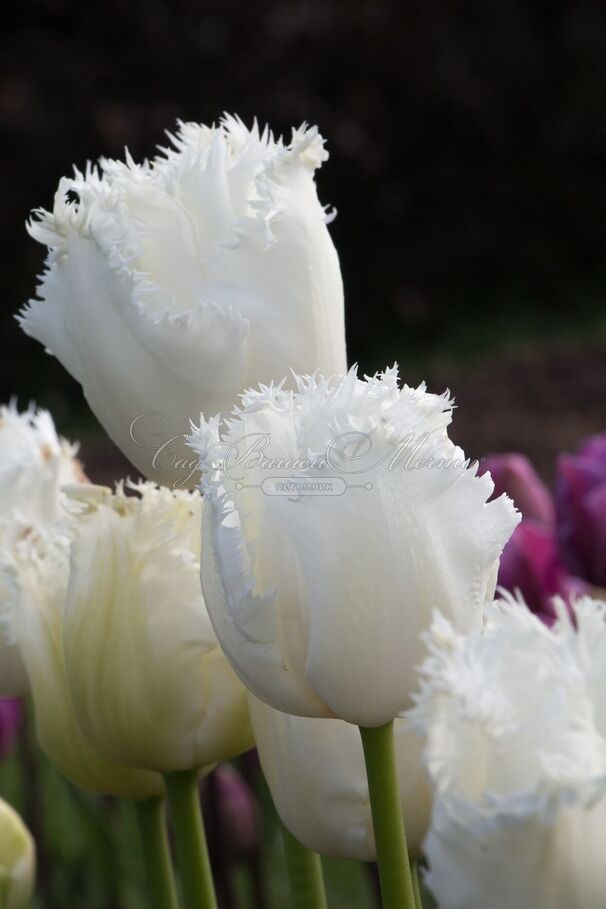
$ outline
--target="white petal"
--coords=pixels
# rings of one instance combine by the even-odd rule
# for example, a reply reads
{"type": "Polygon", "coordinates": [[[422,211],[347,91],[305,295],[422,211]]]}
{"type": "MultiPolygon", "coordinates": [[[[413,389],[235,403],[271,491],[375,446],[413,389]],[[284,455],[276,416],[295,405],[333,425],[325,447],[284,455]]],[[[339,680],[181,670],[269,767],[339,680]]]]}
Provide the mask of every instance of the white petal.
{"type": "MultiPolygon", "coordinates": [[[[306,650],[306,635],[295,599],[282,594],[279,601],[273,592],[253,593],[254,581],[251,576],[250,556],[243,533],[239,513],[220,495],[214,495],[209,489],[204,514],[201,577],[205,599],[215,631],[228,658],[245,685],[259,697],[288,712],[314,716],[327,716],[331,713],[318,699],[304,677],[304,661],[306,650]]],[[[286,561],[281,561],[287,576],[289,566],[286,561]]]]}
{"type": "Polygon", "coordinates": [[[206,766],[234,757],[252,746],[245,691],[219,648],[200,591],[198,559],[201,499],[198,493],[171,493],[143,483],[139,488],[140,498],[117,493],[100,502],[90,501],[89,508],[76,517],[64,631],[67,676],[78,720],[99,752],[116,763],[167,772],[206,766]]]}
{"type": "MultiPolygon", "coordinates": [[[[324,855],[372,862],[376,858],[367,780],[359,729],[339,720],[296,717],[274,710],[251,696],[251,713],[257,746],[264,774],[281,820],[297,839],[309,848],[324,855]]],[[[430,803],[429,787],[421,761],[421,741],[407,730],[405,720],[397,720],[395,744],[408,846],[413,853],[419,849],[428,824],[430,803]]]]}
{"type": "Polygon", "coordinates": [[[602,844],[606,825],[606,802],[602,802],[594,808],[563,807],[555,824],[533,818],[504,820],[490,829],[457,824],[455,820],[438,815],[426,844],[426,852],[430,866],[426,881],[442,909],[537,909],[568,909],[572,906],[588,909],[599,909],[604,901],[602,844]]]}
{"type": "Polygon", "coordinates": [[[338,261],[316,193],[313,171],[325,157],[317,131],[301,129],[288,147],[255,125],[250,131],[234,118],[226,118],[218,128],[182,123],[172,148],[151,163],[102,161],[100,167],[61,181],[52,213],[38,211],[27,229],[50,250],[39,294],[19,316],[24,330],[51,350],[82,385],[87,400],[106,430],[144,475],[169,485],[175,482],[195,485],[185,465],[186,455],[178,437],[200,413],[230,412],[241,390],[252,383],[282,379],[290,370],[339,372],[345,369],[343,293],[338,261]],[[152,413],[157,419],[141,438],[131,439],[132,421],[152,413]],[[159,468],[154,460],[154,451],[164,443],[171,445],[159,468]],[[166,432],[157,433],[160,419],[166,423],[166,432]]]}
{"type": "MultiPolygon", "coordinates": [[[[145,476],[153,476],[166,484],[182,481],[189,471],[174,461],[192,461],[183,441],[191,416],[200,413],[200,389],[206,388],[206,403],[216,411],[230,407],[244,378],[247,325],[244,321],[215,305],[199,307],[188,315],[151,318],[137,300],[141,289],[136,276],[121,268],[110,268],[99,249],[89,240],[74,234],[69,237],[69,259],[58,259],[51,272],[55,279],[45,287],[48,300],[57,285],[55,305],[63,324],[69,326],[68,350],[78,350],[79,361],[74,376],[81,381],[87,401],[114,441],[145,476]],[[69,284],[71,293],[61,293],[61,284],[69,284]],[[163,445],[169,445],[155,461],[154,456],[163,445]]],[[[45,342],[47,305],[37,304],[22,317],[25,331],[45,342]]],[[[74,364],[70,359],[62,360],[68,369],[74,364]]],[[[54,351],[61,358],[61,348],[54,351]]]]}
{"type": "Polygon", "coordinates": [[[159,776],[119,766],[105,761],[89,742],[78,723],[73,708],[67,683],[63,642],[63,608],[68,575],[67,549],[64,541],[58,539],[48,544],[24,551],[19,568],[18,602],[15,611],[14,631],[28,674],[35,711],[37,735],[41,746],[61,772],[77,785],[94,792],[131,798],[141,798],[162,793],[164,784],[159,776]]]}
{"type": "Polygon", "coordinates": [[[600,905],[603,898],[603,870],[599,844],[606,829],[606,744],[604,667],[606,654],[606,604],[585,597],[576,603],[574,622],[562,606],[559,621],[550,630],[521,603],[510,598],[490,608],[485,632],[465,637],[457,633],[449,622],[437,616],[427,640],[431,652],[422,668],[423,683],[410,721],[426,734],[425,758],[435,791],[433,824],[425,847],[431,866],[427,881],[443,909],[485,907],[516,909],[600,905]]]}
{"type": "Polygon", "coordinates": [[[19,815],[8,803],[0,798],[0,852],[1,860],[3,909],[22,909],[29,904],[34,891],[35,881],[36,848],[32,837],[19,815]]]}
{"type": "Polygon", "coordinates": [[[63,516],[64,495],[61,490],[64,483],[78,483],[82,478],[82,470],[76,459],[77,447],[59,438],[50,414],[31,405],[26,412],[20,413],[12,401],[9,406],[0,406],[0,694],[6,696],[23,696],[28,693],[29,683],[25,666],[16,641],[13,625],[15,614],[15,601],[19,570],[15,565],[16,549],[31,537],[45,537],[63,516]]]}
{"type": "Polygon", "coordinates": [[[192,445],[201,457],[204,491],[213,502],[214,519],[203,545],[215,549],[202,574],[218,578],[206,596],[219,638],[250,690],[275,707],[296,714],[321,716],[331,713],[356,725],[373,726],[388,722],[407,708],[416,683],[416,667],[422,655],[421,633],[428,627],[435,608],[454,618],[457,627],[468,630],[481,624],[483,606],[493,593],[497,558],[519,518],[508,499],[485,504],[493,488],[489,477],[478,478],[446,435],[451,405],[447,397],[427,394],[424,388],[399,390],[395,369],[362,383],[353,370],[344,378],[296,377],[297,393],[272,385],[247,392],[221,433],[216,423],[204,423],[192,445]],[[266,482],[306,474],[316,482],[330,481],[338,495],[267,495],[266,482]],[[411,437],[418,441],[410,455],[401,451],[411,437]],[[422,458],[436,466],[409,466],[409,460],[422,458]],[[293,697],[296,691],[304,697],[299,704],[293,697]]]}

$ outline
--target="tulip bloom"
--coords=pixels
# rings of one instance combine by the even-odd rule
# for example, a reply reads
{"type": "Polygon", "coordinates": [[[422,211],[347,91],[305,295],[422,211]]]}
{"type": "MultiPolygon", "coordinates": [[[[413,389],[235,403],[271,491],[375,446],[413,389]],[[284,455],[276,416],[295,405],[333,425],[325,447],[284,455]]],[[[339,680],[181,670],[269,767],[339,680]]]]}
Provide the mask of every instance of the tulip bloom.
{"type": "Polygon", "coordinates": [[[92,792],[134,798],[144,798],[162,793],[164,788],[161,778],[156,774],[124,767],[107,760],[93,746],[81,728],[74,710],[66,670],[64,638],[64,611],[69,575],[69,540],[57,531],[53,537],[25,539],[16,549],[13,567],[15,582],[12,586],[13,633],[26,670],[34,707],[37,736],[41,746],[55,766],[75,784],[92,792]]]}
{"type": "Polygon", "coordinates": [[[9,751],[13,744],[18,730],[21,719],[22,710],[21,701],[14,699],[6,699],[0,698],[0,759],[9,751]]]}
{"type": "MultiPolygon", "coordinates": [[[[258,848],[261,835],[261,822],[260,811],[254,791],[245,779],[227,762],[217,767],[207,779],[210,786],[214,787],[213,797],[216,801],[214,808],[218,814],[221,836],[214,839],[215,853],[222,852],[220,859],[230,858],[233,862],[250,855],[258,848]]],[[[210,813],[211,825],[216,820],[210,813]]]]}
{"type": "Polygon", "coordinates": [[[77,720],[96,750],[114,763],[167,773],[203,767],[231,758],[253,746],[245,690],[219,648],[204,604],[199,581],[200,532],[202,500],[198,492],[174,492],[145,483],[133,488],[137,495],[127,496],[121,487],[114,493],[100,487],[81,487],[74,491],[80,507],[73,520],[70,572],[63,633],[66,676],[77,720]]]}
{"type": "Polygon", "coordinates": [[[60,516],[62,501],[61,486],[79,481],[82,477],[82,471],[76,457],[78,447],[58,437],[50,412],[32,407],[19,414],[13,401],[9,406],[0,406],[0,512],[3,522],[13,521],[12,530],[15,536],[19,536],[29,529],[40,524],[54,521],[60,516]]]}
{"type": "MultiPolygon", "coordinates": [[[[376,855],[367,778],[361,739],[357,728],[343,721],[293,716],[277,711],[251,696],[250,706],[256,743],[263,771],[279,815],[284,825],[303,845],[321,854],[337,858],[375,861],[376,855]]],[[[405,719],[395,723],[395,745],[408,848],[411,853],[419,852],[429,821],[431,798],[428,781],[421,760],[422,742],[408,729],[405,719]]]]}
{"type": "Polygon", "coordinates": [[[555,506],[551,495],[527,457],[516,452],[490,456],[484,460],[479,473],[489,472],[495,484],[493,497],[505,493],[510,496],[522,514],[523,519],[510,538],[501,557],[497,585],[512,593],[520,592],[528,607],[544,621],[550,624],[556,620],[553,598],[558,595],[569,605],[576,596],[586,592],[586,584],[569,574],[559,555],[555,527],[555,506]]]}
{"type": "Polygon", "coordinates": [[[58,437],[51,416],[47,411],[31,408],[20,414],[12,402],[8,407],[0,406],[0,696],[25,695],[28,689],[27,677],[19,651],[15,646],[11,614],[7,606],[11,598],[10,587],[14,580],[10,582],[5,569],[11,564],[14,549],[20,540],[33,535],[44,536],[62,516],[64,499],[61,488],[64,484],[80,482],[83,475],[76,457],[77,447],[58,437]]]}
{"type": "Polygon", "coordinates": [[[359,726],[382,726],[408,707],[422,646],[420,639],[436,607],[448,613],[462,630],[479,626],[484,603],[492,599],[500,553],[519,518],[506,496],[487,504],[493,486],[489,476],[479,478],[447,435],[452,406],[447,397],[428,394],[424,387],[399,389],[396,368],[361,382],[354,373],[328,380],[316,376],[297,378],[297,392],[274,386],[246,392],[224,428],[217,419],[202,422],[191,441],[201,459],[206,500],[202,546],[202,582],[205,598],[219,641],[240,677],[256,696],[283,712],[304,716],[337,717],[359,726]]]}
{"type": "Polygon", "coordinates": [[[557,467],[556,496],[559,542],[563,559],[571,572],[596,587],[606,588],[606,433],[586,440],[576,455],[560,455],[557,467]]]}
{"type": "Polygon", "coordinates": [[[426,761],[434,789],[434,812],[425,850],[430,868],[426,881],[442,909],[567,909],[571,906],[598,909],[605,898],[602,844],[606,827],[606,679],[606,603],[584,597],[576,601],[574,621],[562,602],[558,606],[558,621],[550,630],[519,601],[497,602],[488,613],[486,633],[463,637],[442,617],[437,618],[427,638],[431,653],[422,669],[422,687],[410,721],[426,735],[426,761]]]}
{"type": "Polygon", "coordinates": [[[99,166],[60,181],[52,212],[37,211],[27,229],[49,252],[38,295],[19,316],[25,332],[43,343],[80,383],[89,404],[111,437],[145,476],[163,483],[194,483],[187,469],[175,461],[192,458],[182,441],[191,419],[203,412],[230,411],[241,388],[280,377],[290,370],[345,370],[343,291],[337,255],[326,226],[327,216],[317,197],[313,173],[327,157],[316,128],[294,129],[290,146],[254,125],[250,131],[236,118],[226,116],[218,127],[181,123],[171,147],[153,161],[138,165],[128,156],[126,163],[101,159],[99,166]]]}
{"type": "Polygon", "coordinates": [[[24,909],[28,906],[33,895],[35,880],[35,846],[31,835],[18,814],[8,803],[0,798],[0,893],[2,909],[24,909]]]}

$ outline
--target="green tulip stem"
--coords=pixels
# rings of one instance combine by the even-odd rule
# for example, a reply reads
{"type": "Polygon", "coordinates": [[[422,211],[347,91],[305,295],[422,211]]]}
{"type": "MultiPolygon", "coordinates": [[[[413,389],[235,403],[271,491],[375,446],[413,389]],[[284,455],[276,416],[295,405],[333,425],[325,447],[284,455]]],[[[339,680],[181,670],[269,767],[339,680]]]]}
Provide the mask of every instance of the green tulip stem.
{"type": "Polygon", "coordinates": [[[423,909],[423,902],[421,893],[418,862],[416,859],[411,861],[411,870],[413,882],[413,886],[415,897],[415,901],[417,909],[423,909]]]}
{"type": "Polygon", "coordinates": [[[135,802],[147,881],[149,905],[152,909],[178,909],[178,900],[165,823],[164,799],[160,797],[135,802]]]}
{"type": "Polygon", "coordinates": [[[180,879],[185,909],[217,909],[217,904],[200,803],[198,784],[198,770],[177,772],[165,775],[165,780],[174,830],[177,863],[180,879]]]}
{"type": "Polygon", "coordinates": [[[322,867],[319,855],[302,845],[283,825],[282,832],[286,863],[290,886],[292,909],[327,909],[322,867]]]}
{"type": "Polygon", "coordinates": [[[396,765],[394,744],[393,721],[379,727],[360,727],[367,773],[382,899],[383,909],[415,909],[415,895],[406,841],[396,765]]]}
{"type": "Polygon", "coordinates": [[[7,894],[9,883],[8,877],[8,873],[7,873],[0,869],[0,909],[5,909],[7,901],[7,894]]]}

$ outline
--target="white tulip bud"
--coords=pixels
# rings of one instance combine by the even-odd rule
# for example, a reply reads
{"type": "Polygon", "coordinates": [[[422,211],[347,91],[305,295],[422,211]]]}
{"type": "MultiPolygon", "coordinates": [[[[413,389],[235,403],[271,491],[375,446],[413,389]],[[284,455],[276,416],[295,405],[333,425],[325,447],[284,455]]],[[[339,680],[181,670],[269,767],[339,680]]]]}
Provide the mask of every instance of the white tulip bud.
{"type": "Polygon", "coordinates": [[[441,909],[564,909],[598,909],[604,902],[603,842],[606,830],[606,603],[585,597],[575,602],[573,619],[562,602],[556,602],[558,621],[550,630],[520,602],[509,600],[496,603],[488,611],[486,632],[462,637],[443,617],[437,617],[427,637],[430,653],[422,669],[422,688],[410,722],[426,735],[426,762],[434,790],[434,811],[426,848],[430,869],[426,880],[441,909]]]}
{"type": "Polygon", "coordinates": [[[163,793],[163,781],[157,774],[125,767],[106,759],[92,744],[82,729],[76,716],[66,673],[64,612],[69,572],[69,539],[57,531],[53,537],[25,539],[17,547],[12,565],[5,575],[13,580],[11,606],[13,631],[27,674],[34,706],[37,735],[41,746],[51,760],[64,775],[78,786],[97,793],[134,798],[142,798],[163,793]]]}
{"type": "Polygon", "coordinates": [[[24,909],[28,906],[33,894],[35,883],[35,846],[30,833],[20,817],[12,807],[0,798],[0,904],[3,909],[24,909]]]}
{"type": "MultiPolygon", "coordinates": [[[[340,720],[292,716],[273,709],[251,695],[249,701],[256,743],[263,771],[277,811],[283,823],[300,842],[314,851],[335,858],[375,861],[376,855],[367,778],[359,729],[340,720]]],[[[406,719],[397,719],[394,726],[396,757],[408,848],[412,854],[418,853],[429,823],[431,792],[421,758],[422,740],[407,728],[406,719]]]]}
{"type": "Polygon", "coordinates": [[[114,494],[98,487],[76,489],[81,510],[74,519],[69,586],[66,601],[64,636],[67,679],[77,719],[96,749],[112,762],[164,772],[200,768],[235,756],[253,746],[245,689],[219,647],[205,607],[199,580],[200,529],[203,500],[198,492],[174,492],[145,483],[133,488],[138,494],[127,496],[120,487],[114,494]]]}
{"type": "Polygon", "coordinates": [[[205,499],[201,578],[206,602],[220,643],[242,680],[256,696],[283,712],[304,716],[337,717],[360,726],[380,726],[405,711],[416,684],[415,668],[423,653],[421,637],[436,607],[454,619],[458,628],[469,631],[481,623],[483,605],[492,599],[500,552],[520,517],[506,497],[487,503],[494,486],[489,476],[479,477],[447,435],[452,402],[419,388],[399,388],[396,368],[372,379],[358,380],[354,372],[329,380],[313,377],[297,378],[298,392],[272,386],[242,394],[242,404],[222,428],[218,419],[203,421],[190,442],[201,458],[205,499]]]}
{"type": "Polygon", "coordinates": [[[152,161],[138,166],[128,155],[126,163],[105,160],[70,179],[61,179],[52,213],[39,210],[27,229],[50,250],[38,295],[19,316],[24,330],[44,344],[81,384],[88,402],[108,433],[143,474],[162,483],[196,484],[190,470],[174,461],[192,458],[183,441],[191,420],[203,412],[230,411],[242,387],[283,377],[290,369],[340,371],[345,369],[343,290],[337,255],[326,226],[327,216],[317,197],[313,173],[327,156],[316,128],[294,129],[290,146],[254,125],[249,131],[238,119],[226,116],[218,127],[181,123],[171,149],[152,161]]]}

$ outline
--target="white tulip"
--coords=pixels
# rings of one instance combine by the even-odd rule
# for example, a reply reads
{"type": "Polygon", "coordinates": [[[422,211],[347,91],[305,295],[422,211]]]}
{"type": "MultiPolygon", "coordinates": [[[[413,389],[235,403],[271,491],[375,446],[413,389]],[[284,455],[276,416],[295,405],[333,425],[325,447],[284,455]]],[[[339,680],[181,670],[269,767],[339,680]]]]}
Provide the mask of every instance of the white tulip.
{"type": "MultiPolygon", "coordinates": [[[[300,842],[314,851],[331,857],[374,862],[376,855],[367,778],[360,734],[357,728],[343,721],[292,716],[273,709],[251,695],[249,701],[255,739],[264,775],[270,789],[276,809],[283,823],[300,842]]],[[[427,831],[431,801],[430,789],[421,760],[422,741],[410,731],[404,718],[395,721],[395,744],[401,796],[409,852],[417,853],[427,831]]]]}
{"type": "Polygon", "coordinates": [[[290,146],[254,125],[249,131],[238,119],[226,116],[217,128],[183,123],[162,156],[141,165],[102,160],[100,166],[61,180],[52,212],[38,211],[27,229],[50,249],[37,300],[32,300],[20,316],[24,330],[45,345],[81,384],[87,400],[108,433],[143,474],[162,483],[196,483],[187,467],[174,461],[192,458],[183,441],[192,417],[231,409],[242,387],[282,377],[289,369],[341,371],[345,368],[343,290],[337,255],[326,226],[327,216],[317,197],[313,173],[327,156],[316,128],[294,129],[290,146]]]}
{"type": "Polygon", "coordinates": [[[426,761],[434,789],[434,815],[425,850],[431,867],[426,880],[442,909],[533,909],[597,909],[603,905],[605,886],[602,846],[606,830],[606,604],[585,597],[575,603],[575,625],[560,602],[558,623],[550,630],[520,602],[504,601],[491,607],[485,633],[463,638],[444,618],[436,618],[428,638],[431,654],[422,668],[423,686],[410,720],[426,734],[426,761]]]}
{"type": "Polygon", "coordinates": [[[0,798],[0,904],[3,909],[25,909],[29,904],[33,894],[35,882],[35,866],[36,862],[34,842],[27,828],[18,814],[8,803],[0,798]]]}
{"type": "Polygon", "coordinates": [[[5,568],[5,577],[13,581],[10,602],[13,633],[26,670],[35,712],[37,736],[41,746],[51,760],[64,775],[78,786],[102,794],[138,798],[161,794],[164,785],[158,775],[121,766],[107,760],[93,746],[78,723],[69,688],[66,670],[64,638],[64,614],[69,572],[69,538],[57,530],[53,536],[27,538],[17,545],[11,565],[5,568]]]}
{"type": "Polygon", "coordinates": [[[198,768],[236,756],[253,745],[245,690],[220,650],[204,604],[199,579],[200,531],[202,500],[198,492],[175,492],[142,483],[134,496],[95,487],[76,490],[82,510],[75,516],[68,592],[66,600],[64,636],[67,678],[77,719],[97,751],[116,763],[166,772],[198,768]]]}
{"type": "MultiPolygon", "coordinates": [[[[14,405],[0,406],[0,562],[5,565],[11,564],[14,548],[20,540],[33,535],[44,536],[62,516],[64,497],[61,486],[78,482],[83,477],[81,468],[76,458],[77,447],[58,437],[50,414],[44,410],[36,410],[32,407],[20,414],[14,405]]],[[[28,681],[19,650],[15,645],[11,616],[8,609],[11,582],[0,568],[0,696],[20,696],[27,693],[28,681]]]]}
{"type": "Polygon", "coordinates": [[[420,635],[429,625],[433,609],[443,610],[464,631],[480,625],[484,603],[492,599],[499,555],[519,518],[506,496],[486,504],[494,486],[489,476],[479,477],[446,435],[452,406],[447,397],[428,394],[424,387],[399,389],[396,368],[361,382],[353,372],[330,380],[314,377],[297,378],[297,393],[274,387],[244,393],[241,406],[221,428],[218,418],[202,423],[190,443],[201,456],[205,497],[201,584],[218,639],[242,680],[256,696],[283,712],[304,716],[337,717],[360,726],[379,726],[399,715],[408,705],[416,684],[415,668],[423,652],[420,635]],[[285,478],[312,478],[300,495],[285,494],[285,478]]]}
{"type": "Polygon", "coordinates": [[[54,521],[60,516],[62,501],[61,487],[66,484],[73,484],[82,479],[82,469],[76,458],[77,447],[58,437],[50,412],[32,407],[22,413],[17,412],[16,405],[12,403],[8,406],[0,406],[0,517],[3,523],[10,523],[15,537],[40,524],[54,521]]]}

